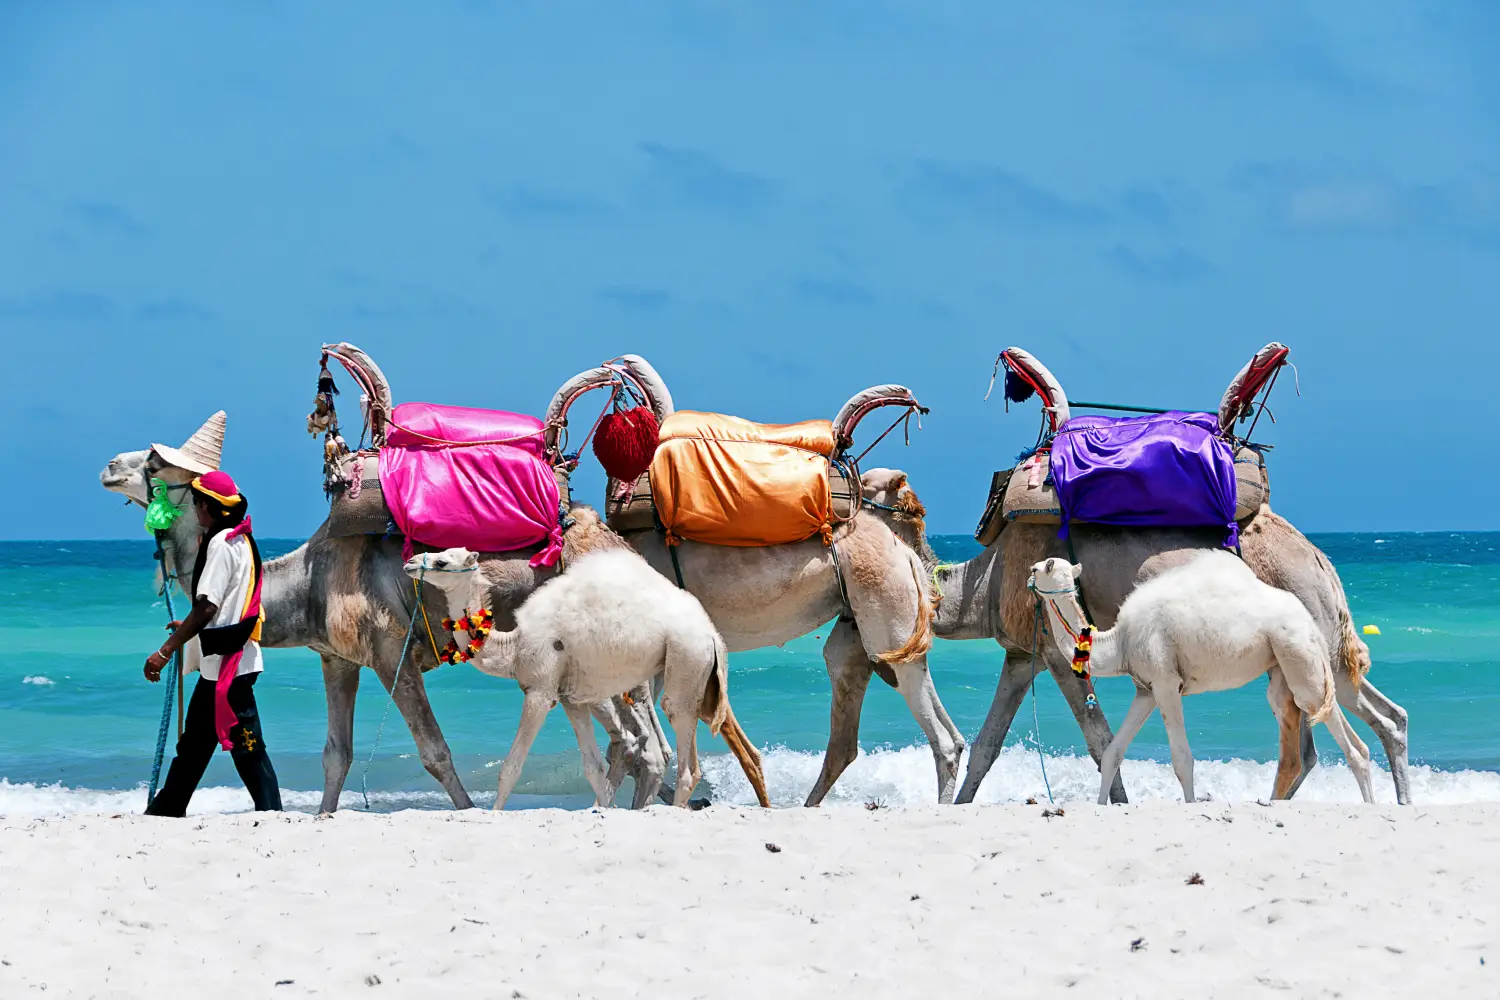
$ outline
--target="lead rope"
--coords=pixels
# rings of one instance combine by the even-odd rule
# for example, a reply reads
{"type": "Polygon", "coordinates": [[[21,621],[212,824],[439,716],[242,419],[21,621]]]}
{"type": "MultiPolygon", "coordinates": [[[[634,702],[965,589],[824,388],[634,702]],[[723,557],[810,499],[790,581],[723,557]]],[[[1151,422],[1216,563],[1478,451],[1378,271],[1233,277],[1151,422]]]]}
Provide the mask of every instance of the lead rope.
{"type": "Polygon", "coordinates": [[[1036,657],[1041,627],[1042,610],[1040,600],[1037,600],[1034,606],[1034,627],[1031,648],[1031,698],[1033,710],[1034,729],[1037,751],[1045,788],[1050,804],[1055,804],[1045,765],[1045,757],[1042,749],[1035,681],[1037,666],[1036,657]]]}
{"type": "Polygon", "coordinates": [[[416,583],[416,604],[410,617],[410,622],[402,653],[388,694],[388,698],[371,752],[364,765],[361,776],[362,793],[365,811],[369,811],[368,788],[367,780],[370,767],[380,746],[382,736],[396,688],[414,636],[418,610],[425,610],[422,601],[422,590],[426,569],[425,560],[416,583]]]}
{"type": "MultiPolygon", "coordinates": [[[[180,648],[174,655],[167,678],[163,706],[148,792],[147,806],[149,810],[158,790],[171,718],[174,696],[182,670],[183,653],[180,648]]],[[[156,556],[161,567],[163,582],[162,592],[170,621],[175,621],[170,591],[175,576],[168,571],[163,541],[165,532],[158,532],[156,556]]]]}

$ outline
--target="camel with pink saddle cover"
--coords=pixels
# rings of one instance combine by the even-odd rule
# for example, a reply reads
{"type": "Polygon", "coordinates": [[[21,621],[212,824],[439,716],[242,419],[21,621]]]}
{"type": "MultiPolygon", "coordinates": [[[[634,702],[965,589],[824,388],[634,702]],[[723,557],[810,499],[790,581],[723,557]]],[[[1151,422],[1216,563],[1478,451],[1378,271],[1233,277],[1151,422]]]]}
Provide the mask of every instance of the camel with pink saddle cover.
{"type": "MultiPolygon", "coordinates": [[[[309,417],[309,432],[324,435],[325,488],[331,500],[327,536],[364,542],[399,540],[403,561],[419,550],[463,548],[481,553],[490,587],[490,609],[503,627],[533,590],[562,568],[563,561],[599,548],[626,548],[588,507],[573,508],[566,490],[566,475],[555,475],[548,461],[546,426],[534,417],[506,412],[418,403],[395,405],[384,375],[369,357],[350,344],[325,345],[314,412],[309,417]],[[327,364],[336,359],[361,387],[364,425],[354,448],[344,439],[333,403],[337,390],[327,364]]],[[[666,771],[665,745],[659,722],[649,708],[650,690],[646,686],[592,709],[611,738],[609,781],[617,788],[627,772],[636,778],[635,806],[644,806],[666,771]]],[[[411,635],[427,640],[405,644],[424,670],[462,658],[447,621],[439,628],[445,609],[427,610],[424,597],[420,629],[414,621],[411,635]],[[439,636],[448,641],[445,650],[438,651],[439,636]]],[[[763,805],[767,803],[759,755],[730,712],[723,732],[763,805]]],[[[468,804],[461,787],[454,790],[455,804],[468,804]]],[[[330,720],[335,711],[330,687],[330,720]]]]}

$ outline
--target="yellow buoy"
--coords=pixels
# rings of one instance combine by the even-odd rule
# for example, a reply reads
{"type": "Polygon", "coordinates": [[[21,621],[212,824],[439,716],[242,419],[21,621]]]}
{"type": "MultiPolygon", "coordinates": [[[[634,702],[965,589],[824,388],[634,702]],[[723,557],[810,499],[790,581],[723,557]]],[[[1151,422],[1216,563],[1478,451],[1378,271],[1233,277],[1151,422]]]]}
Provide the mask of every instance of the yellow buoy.
{"type": "Polygon", "coordinates": [[[1362,630],[1365,635],[1379,635],[1382,633],[1377,625],[1365,625],[1362,630]]]}

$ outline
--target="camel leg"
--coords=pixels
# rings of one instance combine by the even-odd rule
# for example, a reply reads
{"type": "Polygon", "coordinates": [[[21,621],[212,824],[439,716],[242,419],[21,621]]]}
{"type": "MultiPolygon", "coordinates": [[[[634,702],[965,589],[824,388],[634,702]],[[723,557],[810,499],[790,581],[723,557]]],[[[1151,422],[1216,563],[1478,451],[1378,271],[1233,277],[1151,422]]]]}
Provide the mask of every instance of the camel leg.
{"type": "Polygon", "coordinates": [[[686,709],[679,705],[668,705],[675,710],[669,712],[669,722],[673,726],[678,766],[678,776],[673,805],[680,808],[688,808],[691,794],[701,779],[701,772],[696,744],[698,720],[697,713],[686,709]]]}
{"type": "MultiPolygon", "coordinates": [[[[1061,693],[1074,715],[1091,755],[1097,763],[1101,763],[1105,752],[1114,739],[1110,726],[1102,708],[1089,708],[1087,701],[1087,683],[1075,673],[1069,664],[1055,662],[1049,657],[1049,667],[1061,693]]],[[[1117,772],[1110,791],[1110,801],[1123,804],[1128,801],[1122,782],[1117,772]]]]}
{"type": "Polygon", "coordinates": [[[1362,798],[1365,803],[1374,803],[1374,798],[1371,783],[1371,758],[1368,748],[1353,731],[1339,707],[1335,704],[1325,723],[1343,752],[1359,787],[1362,798]]]}
{"type": "Polygon", "coordinates": [[[766,787],[762,758],[738,722],[730,708],[721,732],[732,753],[736,757],[753,788],[759,805],[768,809],[771,805],[766,787]]]}
{"type": "MultiPolygon", "coordinates": [[[[637,694],[637,711],[644,713],[649,722],[650,730],[656,737],[655,745],[663,755],[662,774],[666,773],[666,766],[674,757],[668,744],[655,706],[663,688],[664,674],[659,672],[646,687],[648,695],[644,700],[637,694]]],[[[675,785],[663,780],[657,784],[654,794],[659,801],[669,805],[674,803],[676,795],[675,785]]],[[[695,810],[706,808],[712,803],[707,797],[690,800],[689,806],[695,810]]],[[[638,785],[636,798],[633,808],[640,809],[649,804],[650,795],[643,797],[638,785]]]]}
{"type": "Polygon", "coordinates": [[[607,766],[606,780],[612,789],[617,793],[633,761],[638,759],[640,751],[635,738],[625,732],[621,717],[613,701],[605,701],[589,707],[591,714],[604,728],[609,738],[609,742],[605,755],[607,766]]]}
{"type": "Polygon", "coordinates": [[[961,804],[971,803],[1002,747],[1009,728],[1026,695],[1035,668],[1041,666],[1040,662],[1033,664],[1030,653],[1005,650],[1001,673],[991,707],[971,748],[966,776],[955,800],[961,804]]]}
{"type": "Polygon", "coordinates": [[[492,808],[496,811],[501,810],[518,780],[530,748],[555,702],[555,698],[529,692],[525,695],[521,718],[516,736],[501,767],[498,779],[496,800],[492,808]]]}
{"type": "Polygon", "coordinates": [[[658,739],[659,729],[650,700],[650,687],[644,683],[630,693],[635,705],[626,705],[621,697],[592,706],[591,710],[610,736],[610,745],[606,758],[609,768],[606,778],[612,791],[610,797],[613,802],[626,774],[635,780],[634,808],[643,808],[657,793],[665,777],[668,757],[664,739],[658,739]],[[643,719],[642,712],[650,713],[651,719],[643,719]]]}
{"type": "Polygon", "coordinates": [[[1173,769],[1182,788],[1185,802],[1194,803],[1194,761],[1186,736],[1180,691],[1176,679],[1172,678],[1151,689],[1168,735],[1173,769]]]}
{"type": "Polygon", "coordinates": [[[857,756],[859,724],[863,701],[872,673],[872,665],[852,621],[839,621],[831,631],[824,648],[824,657],[831,683],[830,734],[820,774],[805,803],[809,807],[819,806],[841,774],[857,756]]]}
{"type": "Polygon", "coordinates": [[[1272,799],[1288,799],[1304,775],[1300,764],[1306,757],[1301,751],[1302,734],[1311,730],[1304,725],[1305,715],[1297,705],[1279,667],[1270,671],[1267,692],[1267,700],[1278,722],[1279,736],[1278,766],[1273,786],[1272,799]]]}
{"type": "Polygon", "coordinates": [[[606,808],[613,804],[614,789],[607,780],[605,766],[596,741],[592,717],[589,706],[575,705],[564,702],[563,707],[577,739],[581,753],[584,775],[595,793],[597,807],[606,808]]]}
{"type": "Polygon", "coordinates": [[[447,791],[456,808],[463,809],[472,808],[473,804],[458,775],[452,761],[450,750],[434,716],[426,692],[421,670],[412,662],[400,671],[399,683],[392,687],[391,678],[377,669],[377,675],[390,694],[407,725],[417,746],[423,766],[447,791]]]}
{"type": "Polygon", "coordinates": [[[892,664],[897,676],[899,690],[928,740],[934,757],[937,773],[939,804],[952,804],[964,747],[961,739],[955,740],[941,722],[941,706],[924,657],[908,663],[892,664]]]}
{"type": "Polygon", "coordinates": [[[325,815],[332,814],[338,807],[340,795],[352,762],[353,752],[353,719],[361,668],[358,664],[327,654],[320,654],[328,714],[328,734],[322,758],[324,773],[324,789],[320,812],[325,815]]]}
{"type": "Polygon", "coordinates": [[[1106,749],[1100,762],[1101,776],[1098,804],[1108,804],[1126,751],[1156,706],[1155,698],[1149,689],[1137,685],[1137,690],[1126,717],[1106,749]]]}
{"type": "Polygon", "coordinates": [[[1294,773],[1286,798],[1293,797],[1307,777],[1316,767],[1319,759],[1310,723],[1305,714],[1298,709],[1301,718],[1298,727],[1300,742],[1300,749],[1291,749],[1283,748],[1283,755],[1290,754],[1286,759],[1286,766],[1294,773]]]}
{"type": "Polygon", "coordinates": [[[1407,713],[1402,707],[1391,701],[1374,687],[1366,676],[1357,691],[1347,675],[1340,671],[1335,674],[1338,702],[1371,727],[1383,746],[1394,782],[1398,804],[1406,805],[1411,803],[1408,769],[1407,713]]]}

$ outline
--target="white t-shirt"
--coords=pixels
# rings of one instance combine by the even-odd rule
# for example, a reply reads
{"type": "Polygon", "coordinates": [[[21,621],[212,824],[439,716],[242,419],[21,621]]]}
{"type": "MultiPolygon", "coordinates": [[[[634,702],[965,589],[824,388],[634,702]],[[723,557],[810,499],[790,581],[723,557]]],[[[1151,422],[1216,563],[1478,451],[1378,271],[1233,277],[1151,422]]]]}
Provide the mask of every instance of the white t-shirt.
{"type": "MultiPolygon", "coordinates": [[[[249,542],[242,536],[226,542],[227,530],[213,536],[209,543],[208,551],[195,598],[207,598],[219,609],[208,627],[218,627],[236,624],[242,620],[253,581],[254,562],[249,542]]],[[[235,676],[263,671],[261,650],[258,643],[251,641],[245,645],[235,676]]],[[[222,657],[217,655],[202,655],[200,650],[199,669],[201,676],[209,680],[217,680],[222,657]]]]}

